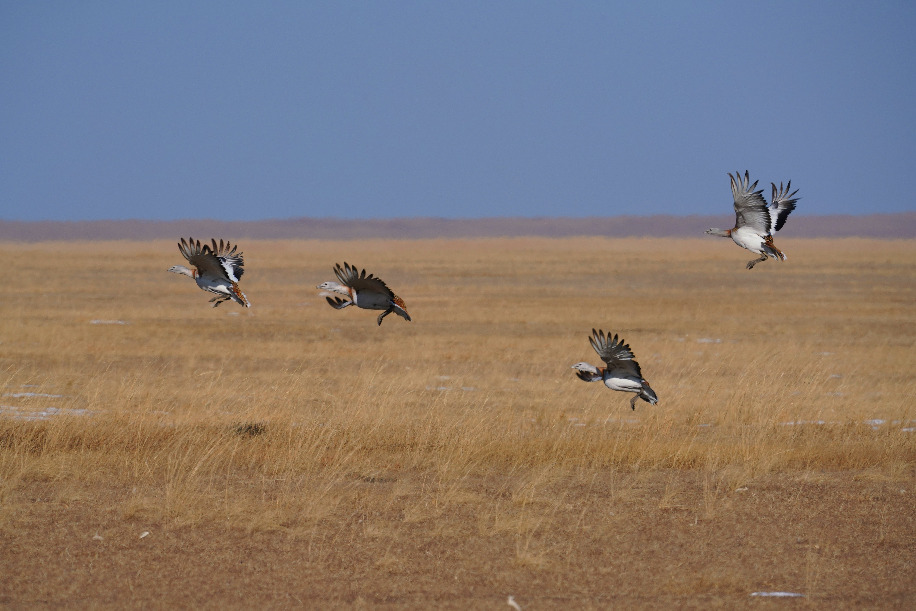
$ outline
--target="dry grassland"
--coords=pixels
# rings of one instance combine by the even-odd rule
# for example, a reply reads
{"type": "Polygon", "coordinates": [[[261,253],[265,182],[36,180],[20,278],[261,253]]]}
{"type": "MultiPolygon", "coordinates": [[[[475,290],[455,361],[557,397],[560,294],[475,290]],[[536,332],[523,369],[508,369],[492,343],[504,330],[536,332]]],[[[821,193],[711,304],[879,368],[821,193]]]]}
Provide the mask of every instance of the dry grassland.
{"type": "Polygon", "coordinates": [[[509,594],[524,608],[817,607],[916,608],[916,244],[912,241],[780,240],[789,260],[743,269],[750,255],[724,240],[582,239],[373,241],[255,241],[242,243],[247,268],[241,284],[254,306],[248,312],[231,302],[213,310],[191,280],[164,271],[182,260],[173,241],[0,244],[4,265],[0,313],[0,605],[8,607],[425,607],[506,609],[509,594]],[[629,409],[629,396],[578,381],[569,366],[580,360],[598,362],[586,339],[593,326],[617,332],[631,345],[661,403],[629,409]],[[313,288],[345,260],[379,274],[406,302],[414,323],[390,316],[377,328],[374,311],[330,309],[313,288]],[[803,593],[794,600],[751,597],[752,592],[803,593]]]}

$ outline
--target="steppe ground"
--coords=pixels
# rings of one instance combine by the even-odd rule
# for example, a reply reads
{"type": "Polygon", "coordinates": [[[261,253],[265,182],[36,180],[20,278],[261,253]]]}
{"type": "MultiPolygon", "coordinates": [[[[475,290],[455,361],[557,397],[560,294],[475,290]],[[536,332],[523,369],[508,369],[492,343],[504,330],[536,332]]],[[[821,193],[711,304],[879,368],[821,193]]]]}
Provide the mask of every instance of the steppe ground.
{"type": "Polygon", "coordinates": [[[173,241],[1,244],[0,328],[0,605],[9,608],[77,607],[328,608],[340,607],[506,609],[509,595],[523,608],[916,608],[916,241],[779,239],[789,259],[744,269],[751,255],[725,239],[515,239],[391,241],[246,241],[243,287],[254,306],[248,311],[230,302],[213,310],[192,280],[165,271],[182,260],[173,241]],[[586,340],[593,326],[619,333],[630,344],[661,402],[629,409],[629,396],[576,380],[570,364],[598,360],[586,340]],[[406,301],[413,323],[390,315],[378,328],[375,311],[330,309],[314,288],[344,259],[379,275],[406,301]],[[802,594],[792,599],[751,595],[775,591],[802,594]]]}

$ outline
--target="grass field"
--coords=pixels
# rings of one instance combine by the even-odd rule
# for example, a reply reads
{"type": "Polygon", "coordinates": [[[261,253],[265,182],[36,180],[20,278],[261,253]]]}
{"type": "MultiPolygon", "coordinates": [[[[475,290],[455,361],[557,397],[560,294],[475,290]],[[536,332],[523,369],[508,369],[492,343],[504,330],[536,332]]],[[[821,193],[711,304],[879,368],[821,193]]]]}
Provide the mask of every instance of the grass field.
{"type": "Polygon", "coordinates": [[[0,243],[4,264],[0,327],[0,607],[425,607],[506,609],[509,595],[523,608],[814,607],[914,608],[916,596],[916,241],[778,239],[789,260],[744,268],[751,255],[725,240],[518,239],[336,242],[243,241],[246,273],[240,284],[254,306],[248,311],[231,302],[213,310],[192,280],[164,271],[182,261],[174,242],[0,243]],[[629,395],[578,381],[569,366],[578,361],[599,362],[586,339],[593,327],[618,333],[630,344],[660,402],[629,410],[629,395]],[[330,309],[314,287],[345,260],[380,275],[405,300],[414,322],[390,316],[377,328],[375,311],[330,309]],[[779,590],[805,595],[792,600],[750,596],[779,590]]]}

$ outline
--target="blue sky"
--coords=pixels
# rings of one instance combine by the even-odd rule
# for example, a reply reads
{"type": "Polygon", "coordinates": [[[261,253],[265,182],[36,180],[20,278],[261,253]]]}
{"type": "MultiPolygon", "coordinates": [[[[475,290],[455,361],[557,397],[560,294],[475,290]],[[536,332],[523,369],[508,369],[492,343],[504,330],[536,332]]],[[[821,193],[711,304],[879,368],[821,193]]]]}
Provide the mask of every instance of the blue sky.
{"type": "Polygon", "coordinates": [[[612,216],[624,214],[731,214],[727,172],[747,169],[763,185],[791,178],[803,197],[796,214],[850,214],[915,210],[909,183],[916,160],[916,7],[914,2],[296,2],[94,2],[0,2],[0,220],[54,220],[210,218],[240,220],[310,216],[343,218],[537,216],[612,216]]]}

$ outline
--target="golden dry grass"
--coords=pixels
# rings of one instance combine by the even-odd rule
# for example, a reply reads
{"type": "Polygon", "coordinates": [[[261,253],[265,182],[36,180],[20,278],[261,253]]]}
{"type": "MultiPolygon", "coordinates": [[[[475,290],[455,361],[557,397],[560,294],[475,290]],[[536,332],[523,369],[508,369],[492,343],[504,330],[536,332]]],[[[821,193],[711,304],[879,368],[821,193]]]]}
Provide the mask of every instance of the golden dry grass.
{"type": "Polygon", "coordinates": [[[790,260],[743,269],[750,256],[725,240],[533,239],[372,242],[254,241],[241,244],[247,261],[242,286],[254,306],[247,311],[230,302],[212,310],[191,280],[164,271],[181,260],[173,242],[0,244],[5,280],[0,305],[0,551],[4,566],[0,604],[103,606],[424,606],[505,608],[508,594],[526,608],[689,607],[770,604],[750,592],[780,590],[803,593],[802,606],[910,606],[916,605],[916,378],[916,278],[914,241],[781,240],[790,260]],[[598,362],[586,340],[593,326],[615,331],[630,343],[661,403],[629,409],[629,396],[578,381],[568,366],[580,360],[598,362]],[[390,316],[377,328],[374,312],[329,309],[314,288],[344,259],[378,274],[406,301],[414,323],[390,316]]]}

